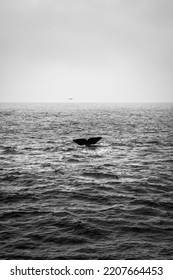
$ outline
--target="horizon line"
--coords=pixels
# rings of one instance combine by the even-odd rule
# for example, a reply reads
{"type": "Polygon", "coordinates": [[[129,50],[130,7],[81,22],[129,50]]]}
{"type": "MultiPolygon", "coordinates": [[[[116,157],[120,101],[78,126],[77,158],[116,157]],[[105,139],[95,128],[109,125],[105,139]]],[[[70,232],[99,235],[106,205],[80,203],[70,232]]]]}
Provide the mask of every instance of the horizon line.
{"type": "Polygon", "coordinates": [[[140,103],[145,104],[162,104],[173,103],[173,101],[93,101],[59,101],[54,102],[52,101],[48,102],[36,101],[0,101],[0,104],[8,103],[9,104],[16,104],[14,103],[23,104],[65,104],[63,103],[70,104],[79,104],[77,103],[84,104],[89,103],[89,104],[93,103],[94,104],[106,104],[104,103],[111,104],[142,104],[140,103]]]}

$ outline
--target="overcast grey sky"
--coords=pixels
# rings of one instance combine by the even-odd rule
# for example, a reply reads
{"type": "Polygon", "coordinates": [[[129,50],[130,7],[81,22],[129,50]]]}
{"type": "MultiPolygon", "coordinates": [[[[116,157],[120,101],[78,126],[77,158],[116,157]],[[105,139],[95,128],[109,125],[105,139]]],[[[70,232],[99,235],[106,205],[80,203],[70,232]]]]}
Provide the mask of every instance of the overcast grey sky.
{"type": "Polygon", "coordinates": [[[0,101],[19,102],[65,102],[72,97],[77,102],[173,102],[173,12],[173,0],[167,0],[0,0],[0,101]]]}

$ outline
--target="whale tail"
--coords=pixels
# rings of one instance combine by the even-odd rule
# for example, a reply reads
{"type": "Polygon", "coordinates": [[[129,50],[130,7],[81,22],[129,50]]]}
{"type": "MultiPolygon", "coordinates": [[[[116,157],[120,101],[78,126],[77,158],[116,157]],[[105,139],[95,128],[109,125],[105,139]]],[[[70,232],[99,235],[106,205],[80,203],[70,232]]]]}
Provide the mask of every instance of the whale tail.
{"type": "Polygon", "coordinates": [[[95,144],[100,140],[103,138],[101,137],[91,137],[93,138],[89,138],[88,140],[83,138],[75,139],[72,140],[79,145],[83,145],[88,146],[95,144]]]}

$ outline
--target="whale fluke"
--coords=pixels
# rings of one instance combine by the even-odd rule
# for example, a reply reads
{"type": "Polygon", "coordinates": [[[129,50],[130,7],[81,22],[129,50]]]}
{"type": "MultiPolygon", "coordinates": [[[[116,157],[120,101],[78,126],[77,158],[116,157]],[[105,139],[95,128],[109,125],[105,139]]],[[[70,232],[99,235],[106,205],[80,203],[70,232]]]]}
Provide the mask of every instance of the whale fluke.
{"type": "Polygon", "coordinates": [[[79,145],[84,145],[89,146],[93,144],[95,144],[101,139],[103,138],[101,137],[91,137],[93,138],[89,138],[88,140],[83,138],[75,139],[72,140],[79,145]]]}

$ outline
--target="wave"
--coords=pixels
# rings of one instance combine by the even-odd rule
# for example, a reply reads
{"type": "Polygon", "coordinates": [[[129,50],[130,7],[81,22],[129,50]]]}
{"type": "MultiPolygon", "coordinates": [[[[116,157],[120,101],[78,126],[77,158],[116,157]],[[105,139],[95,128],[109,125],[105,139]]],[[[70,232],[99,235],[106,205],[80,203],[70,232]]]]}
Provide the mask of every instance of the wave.
{"type": "Polygon", "coordinates": [[[90,177],[96,179],[119,179],[119,176],[115,174],[106,173],[92,172],[84,172],[81,174],[85,177],[90,177]]]}
{"type": "Polygon", "coordinates": [[[16,154],[20,154],[23,153],[16,148],[18,147],[8,146],[4,146],[6,147],[2,146],[3,150],[2,148],[2,154],[7,154],[11,155],[16,154]]]}

